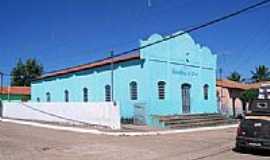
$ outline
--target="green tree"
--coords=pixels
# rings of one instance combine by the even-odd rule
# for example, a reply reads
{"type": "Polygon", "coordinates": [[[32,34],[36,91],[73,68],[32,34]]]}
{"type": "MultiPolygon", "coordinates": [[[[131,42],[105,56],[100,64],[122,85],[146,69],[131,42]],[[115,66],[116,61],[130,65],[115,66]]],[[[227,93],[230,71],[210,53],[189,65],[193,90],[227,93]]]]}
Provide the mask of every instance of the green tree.
{"type": "Polygon", "coordinates": [[[31,80],[32,80],[42,75],[43,71],[43,66],[34,59],[30,58],[29,60],[28,58],[24,64],[20,58],[17,62],[16,66],[12,69],[11,74],[12,75],[11,84],[13,86],[30,86],[31,80]]]}
{"type": "Polygon", "coordinates": [[[243,79],[239,73],[235,71],[231,73],[227,78],[227,79],[232,81],[241,82],[245,81],[245,79],[243,79]]]}
{"type": "Polygon", "coordinates": [[[266,81],[270,80],[270,72],[269,68],[264,65],[259,65],[259,66],[255,68],[255,71],[251,71],[252,75],[251,79],[252,79],[253,82],[257,82],[266,81]]]}
{"type": "MultiPolygon", "coordinates": [[[[257,99],[259,93],[258,90],[254,89],[251,89],[244,91],[240,94],[240,98],[243,103],[243,106],[245,107],[247,103],[251,104],[253,100],[254,101],[256,99],[257,99]]],[[[244,109],[246,110],[246,108],[244,108],[244,109]]]]}

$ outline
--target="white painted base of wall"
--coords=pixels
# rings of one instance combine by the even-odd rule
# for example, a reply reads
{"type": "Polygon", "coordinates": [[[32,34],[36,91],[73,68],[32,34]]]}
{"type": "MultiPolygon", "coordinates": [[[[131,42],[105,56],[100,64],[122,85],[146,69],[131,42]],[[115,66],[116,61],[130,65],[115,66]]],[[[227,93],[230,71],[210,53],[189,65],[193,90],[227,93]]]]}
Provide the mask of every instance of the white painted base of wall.
{"type": "Polygon", "coordinates": [[[90,125],[99,125],[109,127],[113,129],[120,129],[121,125],[120,120],[120,111],[119,106],[113,104],[109,102],[83,103],[76,102],[64,103],[39,103],[29,102],[25,103],[7,102],[3,102],[3,117],[18,119],[29,120],[35,120],[51,122],[55,122],[76,124],[80,123],[90,125]]]}

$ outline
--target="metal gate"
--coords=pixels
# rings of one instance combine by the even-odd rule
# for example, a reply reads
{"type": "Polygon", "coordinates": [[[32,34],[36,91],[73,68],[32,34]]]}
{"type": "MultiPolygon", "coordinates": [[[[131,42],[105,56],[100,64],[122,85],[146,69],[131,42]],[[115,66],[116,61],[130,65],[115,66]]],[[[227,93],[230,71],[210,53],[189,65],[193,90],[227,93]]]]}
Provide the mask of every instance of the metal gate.
{"type": "Polygon", "coordinates": [[[145,104],[143,103],[138,103],[134,104],[134,124],[139,125],[145,125],[146,123],[146,119],[145,108],[145,104]]]}

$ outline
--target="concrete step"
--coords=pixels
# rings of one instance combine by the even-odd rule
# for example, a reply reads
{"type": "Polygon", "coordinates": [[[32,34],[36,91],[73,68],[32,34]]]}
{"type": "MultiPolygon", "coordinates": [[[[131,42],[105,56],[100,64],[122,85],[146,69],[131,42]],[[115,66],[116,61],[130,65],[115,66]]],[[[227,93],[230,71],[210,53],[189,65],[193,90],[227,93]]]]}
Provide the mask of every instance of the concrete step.
{"type": "Polygon", "coordinates": [[[193,114],[191,115],[183,115],[167,116],[161,116],[159,117],[160,121],[165,121],[180,120],[198,119],[204,119],[217,118],[224,117],[219,114],[193,114]]]}
{"type": "Polygon", "coordinates": [[[165,126],[168,128],[175,129],[190,128],[200,127],[213,126],[223,125],[228,124],[232,124],[237,122],[233,121],[219,120],[221,121],[212,121],[202,122],[204,123],[200,122],[192,123],[180,124],[176,124],[165,126]]]}
{"type": "Polygon", "coordinates": [[[198,114],[182,115],[164,116],[160,116],[159,118],[159,122],[165,126],[165,128],[190,128],[194,127],[211,126],[226,124],[236,123],[236,121],[231,119],[229,119],[219,114],[213,113],[215,114],[198,114]]]}
{"type": "Polygon", "coordinates": [[[215,121],[222,121],[226,120],[226,119],[222,117],[219,117],[215,118],[208,119],[204,118],[192,119],[176,120],[164,121],[165,125],[175,124],[179,124],[194,123],[202,122],[215,121]]]}

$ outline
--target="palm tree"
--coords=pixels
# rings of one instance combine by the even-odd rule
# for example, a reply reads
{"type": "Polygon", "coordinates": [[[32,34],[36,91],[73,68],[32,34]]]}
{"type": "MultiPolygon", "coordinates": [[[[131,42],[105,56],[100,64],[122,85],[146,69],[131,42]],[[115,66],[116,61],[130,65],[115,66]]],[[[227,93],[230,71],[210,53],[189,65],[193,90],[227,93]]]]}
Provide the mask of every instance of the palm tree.
{"type": "Polygon", "coordinates": [[[269,68],[264,65],[258,65],[260,66],[256,67],[255,71],[251,71],[252,75],[251,80],[253,80],[255,82],[267,81],[270,80],[270,72],[269,68]]]}
{"type": "Polygon", "coordinates": [[[235,71],[231,73],[227,78],[227,79],[232,81],[241,82],[245,81],[245,79],[243,79],[239,73],[235,71]]]}

